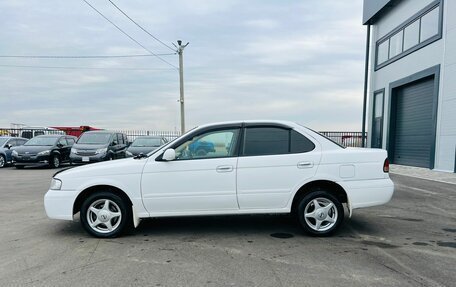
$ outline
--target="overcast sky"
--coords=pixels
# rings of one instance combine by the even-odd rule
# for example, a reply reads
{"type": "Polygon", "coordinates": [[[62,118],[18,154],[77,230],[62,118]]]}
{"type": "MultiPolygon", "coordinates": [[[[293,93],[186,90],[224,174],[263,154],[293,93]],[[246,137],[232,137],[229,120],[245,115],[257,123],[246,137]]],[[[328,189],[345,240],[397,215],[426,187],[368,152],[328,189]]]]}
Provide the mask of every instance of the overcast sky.
{"type": "MultiPolygon", "coordinates": [[[[184,52],[186,114],[187,128],[208,122],[243,119],[280,119],[296,121],[318,130],[361,130],[365,28],[361,25],[362,1],[320,0],[281,1],[175,0],[162,1],[112,0],[123,10],[151,33],[169,45],[179,39],[191,42],[184,52]]],[[[32,59],[0,58],[0,127],[9,127],[11,122],[39,126],[72,126],[89,125],[102,128],[168,130],[179,129],[179,98],[178,71],[155,57],[139,58],[80,59],[32,59]],[[10,67],[5,65],[53,67],[74,67],[69,69],[10,67]],[[88,67],[104,69],[72,69],[75,67],[88,67]],[[143,68],[143,70],[127,70],[130,68],[143,68]]],[[[20,0],[11,1],[1,0],[0,5],[0,55],[119,55],[146,54],[149,53],[124,35],[81,0],[20,0]]],[[[106,0],[87,0],[95,7],[155,54],[172,52],[135,26],[106,0]]],[[[177,67],[178,63],[177,55],[162,57],[177,67]]]]}

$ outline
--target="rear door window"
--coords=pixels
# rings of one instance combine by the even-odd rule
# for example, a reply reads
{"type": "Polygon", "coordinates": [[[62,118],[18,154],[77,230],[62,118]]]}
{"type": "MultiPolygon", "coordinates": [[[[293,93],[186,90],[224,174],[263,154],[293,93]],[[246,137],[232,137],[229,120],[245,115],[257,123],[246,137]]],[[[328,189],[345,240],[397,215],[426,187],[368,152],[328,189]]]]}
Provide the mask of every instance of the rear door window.
{"type": "Polygon", "coordinates": [[[242,155],[247,156],[275,155],[295,153],[302,153],[312,151],[315,147],[312,141],[311,141],[303,135],[293,130],[277,127],[246,127],[244,134],[244,139],[242,155]]]}

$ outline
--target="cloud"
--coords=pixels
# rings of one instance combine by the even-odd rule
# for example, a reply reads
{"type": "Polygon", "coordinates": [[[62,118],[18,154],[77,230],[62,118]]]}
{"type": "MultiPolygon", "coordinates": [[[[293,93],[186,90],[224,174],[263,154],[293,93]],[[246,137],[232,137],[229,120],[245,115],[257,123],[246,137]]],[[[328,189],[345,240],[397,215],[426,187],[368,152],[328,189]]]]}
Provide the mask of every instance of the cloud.
{"type": "MultiPolygon", "coordinates": [[[[238,119],[271,118],[297,121],[317,129],[344,130],[359,130],[361,118],[365,29],[360,23],[362,1],[208,1],[198,0],[153,2],[117,0],[117,4],[149,31],[168,44],[179,39],[190,42],[184,53],[185,102],[188,128],[208,122],[238,119]]],[[[67,69],[41,69],[0,67],[0,106],[8,108],[1,111],[0,126],[8,126],[12,122],[46,126],[71,126],[88,125],[114,129],[148,129],[173,130],[179,127],[179,96],[178,73],[155,57],[139,58],[43,60],[35,59],[0,59],[0,65],[31,65],[106,68],[101,70],[67,69]],[[140,71],[120,69],[133,67],[150,69],[140,71]]],[[[143,54],[147,52],[113,27],[81,1],[24,1],[1,1],[2,16],[0,20],[2,44],[0,54],[91,55],[143,54]]],[[[101,11],[149,49],[158,53],[172,52],[143,32],[105,1],[90,1],[101,11]]],[[[176,55],[163,57],[177,66],[178,59],[176,55]]]]}

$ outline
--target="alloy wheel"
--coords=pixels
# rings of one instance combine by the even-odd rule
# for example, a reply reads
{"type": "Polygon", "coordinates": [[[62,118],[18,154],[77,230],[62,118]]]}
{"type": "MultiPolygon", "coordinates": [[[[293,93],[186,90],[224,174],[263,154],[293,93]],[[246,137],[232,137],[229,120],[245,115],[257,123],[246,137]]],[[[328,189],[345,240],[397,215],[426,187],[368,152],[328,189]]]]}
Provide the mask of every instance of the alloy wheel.
{"type": "Polygon", "coordinates": [[[332,228],[336,224],[338,217],[338,211],[335,205],[331,200],[327,198],[320,197],[312,200],[307,204],[304,210],[304,218],[308,226],[315,231],[322,232],[326,231],[332,228]]]}

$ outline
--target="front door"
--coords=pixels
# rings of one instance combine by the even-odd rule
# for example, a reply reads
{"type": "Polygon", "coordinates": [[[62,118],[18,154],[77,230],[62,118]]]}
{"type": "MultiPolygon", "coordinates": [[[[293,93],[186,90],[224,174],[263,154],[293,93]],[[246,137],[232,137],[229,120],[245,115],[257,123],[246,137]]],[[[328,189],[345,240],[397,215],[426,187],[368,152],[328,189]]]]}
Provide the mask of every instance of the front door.
{"type": "Polygon", "coordinates": [[[199,213],[203,212],[238,210],[238,205],[236,195],[236,173],[238,140],[240,127],[227,127],[222,129],[208,130],[191,136],[184,141],[179,142],[172,146],[176,152],[176,159],[172,161],[155,160],[155,157],[150,157],[144,168],[141,187],[144,205],[151,214],[174,214],[194,212],[199,213]]]}

